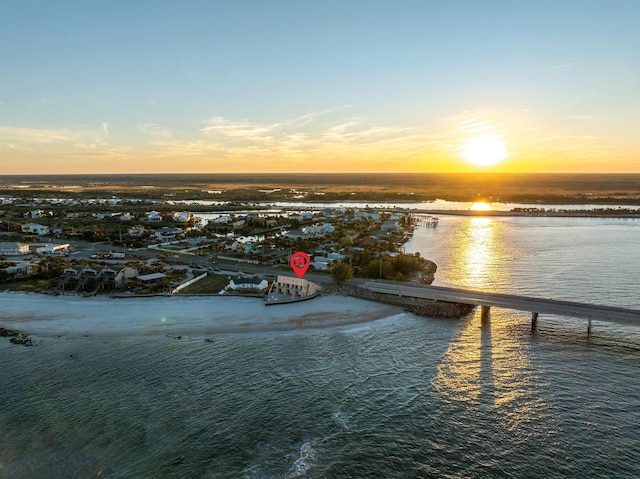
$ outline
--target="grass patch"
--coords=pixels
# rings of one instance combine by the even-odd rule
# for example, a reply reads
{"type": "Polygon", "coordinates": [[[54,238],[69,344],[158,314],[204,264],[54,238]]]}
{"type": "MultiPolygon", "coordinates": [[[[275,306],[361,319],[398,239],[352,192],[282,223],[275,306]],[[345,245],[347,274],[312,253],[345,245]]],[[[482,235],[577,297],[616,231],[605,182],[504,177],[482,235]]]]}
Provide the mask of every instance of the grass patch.
{"type": "Polygon", "coordinates": [[[226,275],[221,275],[209,274],[208,276],[185,288],[179,291],[177,294],[216,294],[227,285],[229,281],[226,275]]]}
{"type": "Polygon", "coordinates": [[[0,285],[0,290],[28,292],[36,293],[53,288],[57,285],[57,280],[37,279],[32,279],[30,280],[25,280],[5,283],[0,285]]]}

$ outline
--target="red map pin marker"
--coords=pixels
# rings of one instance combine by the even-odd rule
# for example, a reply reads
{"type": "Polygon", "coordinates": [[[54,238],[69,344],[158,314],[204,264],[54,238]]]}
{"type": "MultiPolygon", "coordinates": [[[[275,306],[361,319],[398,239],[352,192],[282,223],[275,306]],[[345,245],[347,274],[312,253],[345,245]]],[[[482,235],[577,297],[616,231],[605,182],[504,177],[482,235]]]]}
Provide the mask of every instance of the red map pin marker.
{"type": "Polygon", "coordinates": [[[306,253],[302,252],[296,252],[291,256],[290,260],[290,264],[292,268],[298,277],[301,279],[309,267],[310,263],[310,257],[306,253]]]}

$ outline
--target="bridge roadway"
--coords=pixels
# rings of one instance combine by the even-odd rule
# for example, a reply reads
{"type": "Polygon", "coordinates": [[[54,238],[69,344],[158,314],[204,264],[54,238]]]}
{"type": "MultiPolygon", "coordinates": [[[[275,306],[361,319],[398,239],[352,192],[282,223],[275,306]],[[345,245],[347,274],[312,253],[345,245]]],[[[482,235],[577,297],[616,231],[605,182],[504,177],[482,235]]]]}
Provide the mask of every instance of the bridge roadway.
{"type": "Polygon", "coordinates": [[[387,281],[369,281],[360,286],[374,292],[395,295],[478,305],[483,306],[483,315],[488,313],[490,307],[496,307],[526,311],[532,312],[532,328],[534,328],[539,313],[567,316],[634,325],[640,326],[640,310],[594,304],[531,297],[507,294],[489,293],[478,291],[443,287],[412,285],[387,281]]]}

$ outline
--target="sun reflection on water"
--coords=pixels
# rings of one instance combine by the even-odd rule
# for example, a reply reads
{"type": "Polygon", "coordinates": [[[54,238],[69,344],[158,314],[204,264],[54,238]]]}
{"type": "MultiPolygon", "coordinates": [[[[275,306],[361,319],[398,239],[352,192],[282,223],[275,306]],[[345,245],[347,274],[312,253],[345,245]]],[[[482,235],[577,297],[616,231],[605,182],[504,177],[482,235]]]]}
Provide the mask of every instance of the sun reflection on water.
{"type": "MultiPolygon", "coordinates": [[[[510,428],[527,421],[541,421],[546,414],[545,405],[538,395],[531,392],[540,390],[539,378],[528,357],[526,342],[522,342],[516,331],[522,331],[519,318],[504,310],[492,308],[489,321],[482,322],[479,307],[461,331],[459,337],[451,342],[440,363],[433,385],[447,400],[463,404],[472,411],[476,408],[490,409],[495,411],[497,423],[506,428],[510,428]]],[[[506,255],[505,246],[501,243],[503,223],[491,217],[470,217],[465,220],[450,242],[456,260],[452,267],[455,278],[454,283],[463,287],[491,292],[509,278],[496,278],[497,271],[505,271],[496,265],[503,262],[506,255]]]]}
{"type": "Polygon", "coordinates": [[[485,289],[487,282],[486,280],[492,269],[491,267],[494,260],[494,249],[495,223],[489,218],[470,218],[466,229],[461,232],[461,238],[456,244],[457,252],[456,256],[460,261],[461,274],[465,279],[464,283],[473,288],[481,289],[485,289]]]}

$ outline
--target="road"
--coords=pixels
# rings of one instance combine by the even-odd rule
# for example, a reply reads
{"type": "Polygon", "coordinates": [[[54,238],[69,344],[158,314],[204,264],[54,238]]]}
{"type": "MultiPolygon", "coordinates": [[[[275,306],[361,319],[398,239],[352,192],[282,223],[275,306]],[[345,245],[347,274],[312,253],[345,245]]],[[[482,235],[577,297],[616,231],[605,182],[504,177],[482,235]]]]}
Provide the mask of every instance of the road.
{"type": "Polygon", "coordinates": [[[429,299],[519,310],[533,312],[590,319],[636,325],[640,326],[640,310],[587,303],[557,300],[505,294],[491,293],[462,289],[428,286],[410,285],[386,281],[368,281],[361,286],[374,292],[429,299]]]}

